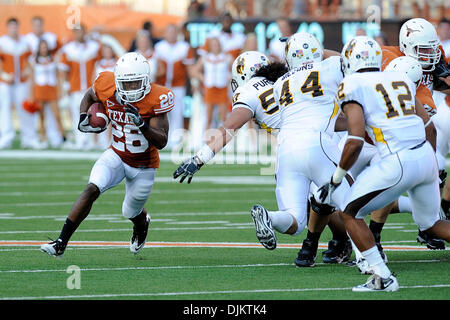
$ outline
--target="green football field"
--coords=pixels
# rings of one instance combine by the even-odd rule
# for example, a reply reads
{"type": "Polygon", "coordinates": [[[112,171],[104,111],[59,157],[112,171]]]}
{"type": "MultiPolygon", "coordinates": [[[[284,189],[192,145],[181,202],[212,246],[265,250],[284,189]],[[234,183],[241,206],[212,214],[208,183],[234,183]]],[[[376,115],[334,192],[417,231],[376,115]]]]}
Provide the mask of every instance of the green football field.
{"type": "Polygon", "coordinates": [[[307,231],[296,237],[278,234],[279,249],[267,251],[258,243],[250,213],[252,205],[258,203],[269,209],[276,209],[274,176],[260,174],[260,165],[209,165],[202,168],[189,185],[176,183],[171,176],[177,165],[169,161],[162,162],[147,207],[152,218],[147,246],[136,256],[129,251],[128,244],[132,231],[132,223],[121,215],[121,206],[124,194],[124,183],[102,195],[93,207],[91,213],[74,235],[62,259],[51,257],[39,251],[39,245],[57,237],[74,201],[86,185],[94,160],[0,158],[0,299],[235,299],[293,299],[297,300],[318,299],[448,299],[450,295],[450,251],[431,251],[416,242],[417,228],[409,214],[390,215],[382,235],[382,241],[389,259],[388,267],[399,276],[400,291],[392,293],[353,293],[350,288],[365,282],[368,276],[359,274],[356,268],[343,265],[326,265],[322,263],[322,252],[331,238],[328,229],[321,237],[317,263],[314,268],[296,268],[293,262],[307,231]]]}

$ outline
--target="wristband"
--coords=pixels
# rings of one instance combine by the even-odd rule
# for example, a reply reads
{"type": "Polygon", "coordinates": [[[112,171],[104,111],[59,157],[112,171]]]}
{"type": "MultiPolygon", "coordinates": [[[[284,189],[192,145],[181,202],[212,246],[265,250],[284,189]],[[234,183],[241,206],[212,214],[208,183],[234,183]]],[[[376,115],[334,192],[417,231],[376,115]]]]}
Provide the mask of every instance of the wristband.
{"type": "Polygon", "coordinates": [[[206,144],[198,151],[198,152],[196,155],[199,159],[204,164],[211,160],[214,156],[215,155],[211,148],[206,144]]]}
{"type": "Polygon", "coordinates": [[[335,171],[332,178],[332,183],[336,184],[340,184],[344,176],[346,175],[347,171],[338,166],[335,171]]]}
{"type": "Polygon", "coordinates": [[[432,121],[430,118],[426,124],[424,124],[425,129],[432,121]]]}
{"type": "Polygon", "coordinates": [[[365,142],[365,139],[362,137],[358,136],[348,135],[347,140],[350,139],[359,140],[365,142]]]}

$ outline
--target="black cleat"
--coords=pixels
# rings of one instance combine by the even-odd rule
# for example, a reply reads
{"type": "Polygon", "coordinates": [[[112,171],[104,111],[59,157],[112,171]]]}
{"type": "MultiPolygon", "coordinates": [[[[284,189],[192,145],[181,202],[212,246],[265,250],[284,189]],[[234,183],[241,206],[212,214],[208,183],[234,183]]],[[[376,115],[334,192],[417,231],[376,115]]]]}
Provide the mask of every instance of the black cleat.
{"type": "Polygon", "coordinates": [[[306,238],[303,242],[302,247],[298,253],[298,256],[295,261],[295,265],[298,267],[313,267],[315,266],[315,262],[317,255],[317,251],[318,243],[314,243],[314,242],[306,238]]]}
{"type": "Polygon", "coordinates": [[[431,249],[432,250],[445,250],[445,245],[444,240],[437,238],[432,238],[428,233],[419,230],[417,237],[417,241],[422,244],[426,244],[427,248],[431,249]]]}
{"type": "Polygon", "coordinates": [[[145,225],[139,228],[135,226],[133,226],[133,234],[130,241],[130,251],[136,254],[144,247],[147,238],[148,230],[150,222],[150,218],[147,214],[145,225]]]}
{"type": "Polygon", "coordinates": [[[333,239],[334,240],[329,241],[328,245],[328,249],[322,253],[322,258],[324,263],[333,264],[339,264],[347,261],[350,259],[352,252],[352,248],[351,241],[347,240],[341,241],[333,239]]]}

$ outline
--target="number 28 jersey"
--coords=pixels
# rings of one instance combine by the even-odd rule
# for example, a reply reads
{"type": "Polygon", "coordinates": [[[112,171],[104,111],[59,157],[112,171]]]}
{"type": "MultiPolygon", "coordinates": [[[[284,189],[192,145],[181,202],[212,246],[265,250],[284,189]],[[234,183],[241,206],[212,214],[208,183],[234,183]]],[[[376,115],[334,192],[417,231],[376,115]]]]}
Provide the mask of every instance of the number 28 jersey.
{"type": "Polygon", "coordinates": [[[381,157],[383,157],[407,148],[412,148],[425,141],[425,132],[423,120],[415,114],[415,103],[416,87],[411,81],[405,73],[393,71],[384,71],[382,72],[375,72],[355,73],[347,76],[339,86],[337,97],[338,104],[342,107],[347,103],[357,103],[362,107],[366,124],[366,131],[376,146],[381,157]]]}
{"type": "Polygon", "coordinates": [[[245,108],[251,111],[256,121],[261,128],[266,129],[270,134],[275,129],[279,129],[280,125],[280,114],[278,105],[275,101],[273,94],[273,83],[265,78],[263,77],[253,77],[246,84],[238,88],[234,93],[232,102],[233,104],[233,109],[241,107],[245,108]]]}
{"type": "MultiPolygon", "coordinates": [[[[111,121],[113,139],[111,147],[114,152],[119,155],[123,162],[132,167],[145,168],[159,168],[159,156],[157,148],[149,143],[138,127],[134,124],[132,120],[126,116],[123,105],[116,99],[116,90],[113,72],[101,72],[97,78],[93,86],[94,92],[101,101],[107,110],[108,116],[111,121]]],[[[151,91],[142,100],[131,104],[138,109],[142,118],[146,121],[155,116],[169,112],[174,106],[174,95],[171,90],[163,86],[151,82],[151,91]]]]}

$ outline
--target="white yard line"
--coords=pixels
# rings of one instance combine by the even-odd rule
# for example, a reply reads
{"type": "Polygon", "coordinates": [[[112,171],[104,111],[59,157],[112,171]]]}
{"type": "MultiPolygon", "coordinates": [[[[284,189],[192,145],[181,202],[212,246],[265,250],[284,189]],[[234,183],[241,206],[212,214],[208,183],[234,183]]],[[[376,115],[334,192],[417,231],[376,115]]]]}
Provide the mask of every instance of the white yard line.
{"type": "MultiPolygon", "coordinates": [[[[248,268],[271,267],[290,266],[294,266],[294,263],[273,263],[271,264],[253,264],[231,265],[203,265],[195,266],[191,265],[161,266],[135,267],[126,267],[104,268],[81,268],[80,271],[92,271],[96,272],[111,271],[142,270],[160,270],[183,269],[209,269],[222,268],[226,269],[233,268],[248,268]]],[[[58,272],[67,272],[67,269],[31,269],[27,270],[0,270],[0,274],[3,273],[35,273],[58,272]]],[[[411,260],[389,261],[389,263],[430,263],[443,262],[443,260],[431,259],[433,260],[411,260]]],[[[319,262],[315,265],[327,265],[327,264],[319,262]]],[[[91,248],[78,248],[81,249],[93,249],[91,248]]]]}
{"type": "MultiPolygon", "coordinates": [[[[197,295],[207,295],[247,293],[266,293],[301,292],[328,291],[344,291],[351,290],[351,287],[343,287],[339,288],[299,288],[285,289],[287,288],[279,289],[278,288],[272,289],[261,289],[239,290],[206,291],[178,292],[166,292],[144,293],[127,293],[105,294],[79,295],[32,296],[14,297],[6,297],[0,298],[2,300],[16,300],[55,299],[76,299],[99,298],[129,297],[140,297],[163,296],[174,296],[197,295]]],[[[412,289],[435,288],[446,288],[450,287],[450,284],[438,284],[434,285],[426,285],[404,286],[400,286],[400,289],[412,289]]]]}

